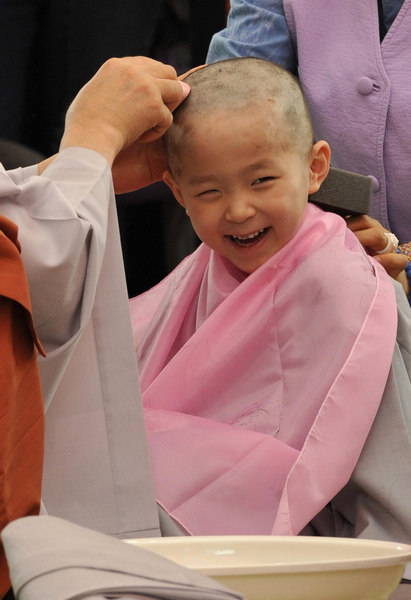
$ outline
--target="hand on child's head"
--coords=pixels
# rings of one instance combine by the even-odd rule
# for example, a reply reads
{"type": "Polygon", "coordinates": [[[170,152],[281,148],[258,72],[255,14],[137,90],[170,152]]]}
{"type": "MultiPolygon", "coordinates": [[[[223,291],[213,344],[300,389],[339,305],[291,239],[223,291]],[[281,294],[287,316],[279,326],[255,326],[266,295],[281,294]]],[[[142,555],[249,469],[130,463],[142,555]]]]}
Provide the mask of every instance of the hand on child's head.
{"type": "Polygon", "coordinates": [[[163,144],[158,141],[172,123],[174,110],[183,101],[190,91],[189,84],[178,80],[175,68],[150,58],[137,56],[111,59],[105,62],[96,73],[77,95],[67,112],[65,129],[61,144],[61,149],[71,146],[82,146],[96,151],[103,155],[112,167],[116,191],[120,193],[142,187],[160,179],[165,166],[163,144]]]}
{"type": "MultiPolygon", "coordinates": [[[[157,181],[161,180],[163,171],[167,168],[167,160],[165,154],[162,136],[168,128],[163,126],[161,129],[155,127],[146,132],[137,140],[132,144],[121,151],[117,156],[113,164],[112,172],[115,191],[119,194],[132,191],[138,188],[143,187],[157,181]]],[[[179,100],[169,107],[173,111],[186,98],[190,91],[190,86],[181,80],[180,83],[183,93],[179,100]]]]}
{"type": "MultiPolygon", "coordinates": [[[[165,122],[146,131],[143,135],[139,137],[138,141],[142,143],[149,143],[157,139],[163,135],[171,125],[172,121],[168,122],[170,123],[165,122]]],[[[175,110],[183,101],[188,95],[190,91],[190,87],[185,81],[179,80],[183,93],[179,100],[167,105],[171,112],[175,110]]]]}

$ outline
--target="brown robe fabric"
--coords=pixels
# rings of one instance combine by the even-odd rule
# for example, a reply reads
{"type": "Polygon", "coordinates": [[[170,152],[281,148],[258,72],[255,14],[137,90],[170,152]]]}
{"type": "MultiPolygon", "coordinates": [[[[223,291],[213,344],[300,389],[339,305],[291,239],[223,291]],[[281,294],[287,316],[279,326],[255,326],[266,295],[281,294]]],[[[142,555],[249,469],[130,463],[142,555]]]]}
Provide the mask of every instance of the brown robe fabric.
{"type": "MultiPolygon", "coordinates": [[[[38,351],[44,354],[34,329],[32,318],[28,284],[20,254],[20,247],[17,237],[17,225],[0,215],[0,531],[11,521],[21,516],[38,514],[40,505],[44,436],[44,415],[42,394],[36,358],[38,351]]],[[[0,544],[0,599],[4,596],[10,586],[8,571],[3,549],[0,544]]]]}

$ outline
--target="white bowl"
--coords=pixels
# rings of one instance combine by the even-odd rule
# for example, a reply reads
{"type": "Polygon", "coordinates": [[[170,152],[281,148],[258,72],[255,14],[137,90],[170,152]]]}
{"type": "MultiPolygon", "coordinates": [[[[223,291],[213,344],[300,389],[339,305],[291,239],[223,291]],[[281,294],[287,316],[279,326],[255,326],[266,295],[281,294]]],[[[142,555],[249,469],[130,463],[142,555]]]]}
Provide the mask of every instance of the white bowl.
{"type": "Polygon", "coordinates": [[[154,538],[125,540],[215,579],[225,586],[241,593],[248,600],[386,600],[399,583],[407,561],[411,561],[411,546],[400,543],[342,538],[295,536],[195,536],[189,537],[154,538]]]}

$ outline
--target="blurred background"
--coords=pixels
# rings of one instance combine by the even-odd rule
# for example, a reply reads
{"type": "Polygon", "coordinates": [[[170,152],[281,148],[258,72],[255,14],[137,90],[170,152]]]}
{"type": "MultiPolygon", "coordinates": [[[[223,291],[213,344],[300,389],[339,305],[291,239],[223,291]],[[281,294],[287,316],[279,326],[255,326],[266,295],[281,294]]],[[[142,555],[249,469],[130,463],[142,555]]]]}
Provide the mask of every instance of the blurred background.
{"type": "MultiPolygon", "coordinates": [[[[224,27],[227,13],[227,0],[93,0],[0,0],[0,77],[3,85],[0,100],[0,161],[6,169],[29,165],[57,152],[64,125],[64,115],[71,101],[79,90],[93,75],[105,60],[113,56],[144,55],[173,65],[179,74],[204,62],[212,35],[224,27]]],[[[116,197],[129,297],[137,295],[154,285],[168,273],[185,255],[194,250],[198,242],[184,211],[177,203],[164,183],[160,182],[135,192],[116,197]]]]}

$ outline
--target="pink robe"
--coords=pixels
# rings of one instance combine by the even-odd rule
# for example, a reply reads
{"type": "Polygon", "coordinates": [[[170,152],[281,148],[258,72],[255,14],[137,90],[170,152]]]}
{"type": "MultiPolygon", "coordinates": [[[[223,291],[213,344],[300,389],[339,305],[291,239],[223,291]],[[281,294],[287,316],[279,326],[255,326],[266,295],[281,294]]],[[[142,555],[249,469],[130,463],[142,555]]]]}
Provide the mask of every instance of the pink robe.
{"type": "Polygon", "coordinates": [[[348,481],[361,452],[381,400],[390,366],[396,335],[396,301],[392,283],[379,264],[369,258],[341,218],[308,205],[304,222],[293,239],[248,278],[215,252],[202,245],[157,286],[130,303],[157,500],[188,532],[196,535],[219,534],[297,534],[323,508],[348,481]]]}

